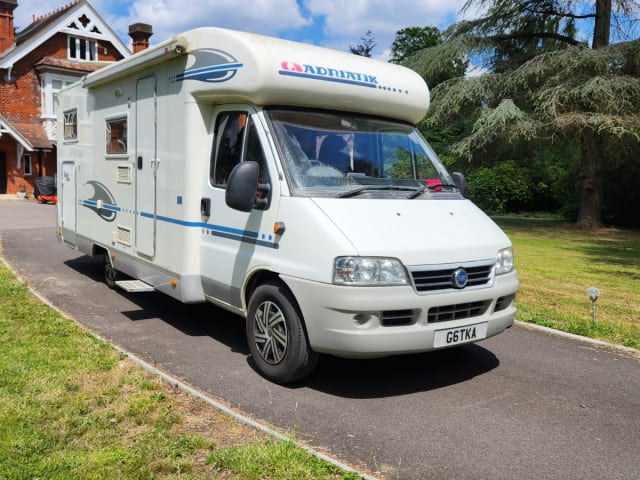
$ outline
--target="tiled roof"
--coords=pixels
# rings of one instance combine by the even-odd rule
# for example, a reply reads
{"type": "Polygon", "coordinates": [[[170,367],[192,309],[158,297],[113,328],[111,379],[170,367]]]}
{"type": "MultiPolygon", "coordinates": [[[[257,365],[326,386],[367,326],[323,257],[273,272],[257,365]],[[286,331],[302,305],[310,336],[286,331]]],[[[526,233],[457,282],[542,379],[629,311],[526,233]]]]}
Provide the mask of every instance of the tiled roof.
{"type": "Polygon", "coordinates": [[[52,148],[52,143],[48,138],[44,128],[40,122],[36,123],[25,123],[22,121],[13,121],[0,113],[0,126],[3,130],[3,133],[8,133],[17,140],[16,141],[28,148],[40,148],[47,149],[52,148]]]}
{"type": "Polygon", "coordinates": [[[33,148],[40,148],[47,149],[52,148],[52,143],[48,138],[44,128],[41,123],[36,124],[14,123],[10,124],[29,142],[33,148]]]}
{"type": "Polygon", "coordinates": [[[18,45],[43,28],[63,15],[69,10],[78,4],[84,2],[84,0],[73,0],[72,2],[49,13],[33,19],[32,23],[16,34],[16,45],[18,45]]]}
{"type": "Polygon", "coordinates": [[[42,66],[54,67],[56,68],[89,73],[97,70],[113,62],[82,62],[74,61],[52,57],[47,56],[43,58],[35,64],[35,68],[42,66]]]}

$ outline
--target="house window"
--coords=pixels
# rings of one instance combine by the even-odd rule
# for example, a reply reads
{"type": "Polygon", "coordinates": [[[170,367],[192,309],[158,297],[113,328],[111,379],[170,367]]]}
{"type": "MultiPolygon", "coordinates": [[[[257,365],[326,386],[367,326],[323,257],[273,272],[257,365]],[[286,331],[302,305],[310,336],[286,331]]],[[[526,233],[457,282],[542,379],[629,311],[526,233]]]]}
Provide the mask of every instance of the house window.
{"type": "Polygon", "coordinates": [[[32,166],[31,155],[26,153],[23,157],[24,165],[24,175],[25,177],[33,175],[32,174],[32,166]]]}
{"type": "Polygon", "coordinates": [[[53,118],[56,116],[57,104],[57,99],[59,92],[62,88],[70,85],[75,82],[78,78],[52,74],[50,73],[45,73],[42,77],[42,110],[44,118],[53,118]]]}
{"type": "Polygon", "coordinates": [[[70,141],[77,140],[77,108],[69,111],[64,112],[64,129],[63,136],[65,141],[70,141]]]}
{"type": "Polygon", "coordinates": [[[127,154],[127,121],[126,117],[116,117],[118,118],[106,119],[106,154],[127,154]]]}
{"type": "Polygon", "coordinates": [[[87,61],[96,61],[98,58],[97,41],[77,37],[69,36],[68,39],[68,59],[87,61]]]}

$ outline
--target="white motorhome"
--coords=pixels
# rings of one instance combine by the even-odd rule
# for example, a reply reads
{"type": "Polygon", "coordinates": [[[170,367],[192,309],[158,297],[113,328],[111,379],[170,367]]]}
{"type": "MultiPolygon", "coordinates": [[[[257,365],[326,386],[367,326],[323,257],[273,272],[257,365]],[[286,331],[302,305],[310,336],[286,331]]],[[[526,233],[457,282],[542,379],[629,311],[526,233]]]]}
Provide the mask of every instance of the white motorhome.
{"type": "Polygon", "coordinates": [[[429,103],[429,90],[421,77],[407,68],[355,55],[246,33],[213,28],[192,30],[87,76],[59,94],[58,189],[58,237],[61,242],[88,255],[104,256],[106,283],[132,291],[159,291],[186,303],[210,301],[245,318],[248,343],[257,370],[272,381],[286,383],[301,379],[312,372],[319,354],[366,358],[432,350],[477,341],[499,333],[513,324],[518,283],[510,241],[495,223],[464,197],[464,176],[448,173],[414,125],[423,118],[429,103]]]}

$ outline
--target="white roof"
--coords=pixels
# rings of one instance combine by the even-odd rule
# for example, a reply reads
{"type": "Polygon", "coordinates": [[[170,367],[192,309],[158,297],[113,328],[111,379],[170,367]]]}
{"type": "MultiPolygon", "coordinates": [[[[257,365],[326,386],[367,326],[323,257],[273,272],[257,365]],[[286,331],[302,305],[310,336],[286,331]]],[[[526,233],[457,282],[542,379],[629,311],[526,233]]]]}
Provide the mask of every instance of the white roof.
{"type": "Polygon", "coordinates": [[[424,80],[414,71],[401,66],[353,54],[285,40],[248,33],[216,28],[201,28],[186,32],[121,61],[88,75],[82,83],[89,88],[147,69],[170,58],[181,57],[184,61],[175,62],[176,70],[170,74],[171,81],[184,83],[183,89],[201,101],[247,102],[262,106],[271,105],[313,107],[371,114],[403,120],[415,124],[422,119],[429,105],[429,90],[424,80]]]}

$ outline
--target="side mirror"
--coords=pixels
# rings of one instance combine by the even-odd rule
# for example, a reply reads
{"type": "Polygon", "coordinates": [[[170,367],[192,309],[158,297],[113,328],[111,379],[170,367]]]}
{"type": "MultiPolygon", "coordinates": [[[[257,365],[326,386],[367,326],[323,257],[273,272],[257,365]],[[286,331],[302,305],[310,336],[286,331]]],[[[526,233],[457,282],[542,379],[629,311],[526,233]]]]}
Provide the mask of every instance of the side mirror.
{"type": "Polygon", "coordinates": [[[466,179],[465,179],[464,175],[460,172],[453,172],[452,177],[454,183],[459,190],[462,196],[466,198],[467,184],[466,179]]]}
{"type": "Polygon", "coordinates": [[[231,208],[245,212],[250,212],[255,207],[256,201],[256,193],[258,185],[259,167],[258,163],[251,161],[245,161],[237,164],[230,173],[227,185],[225,197],[226,204],[231,208]]]}

